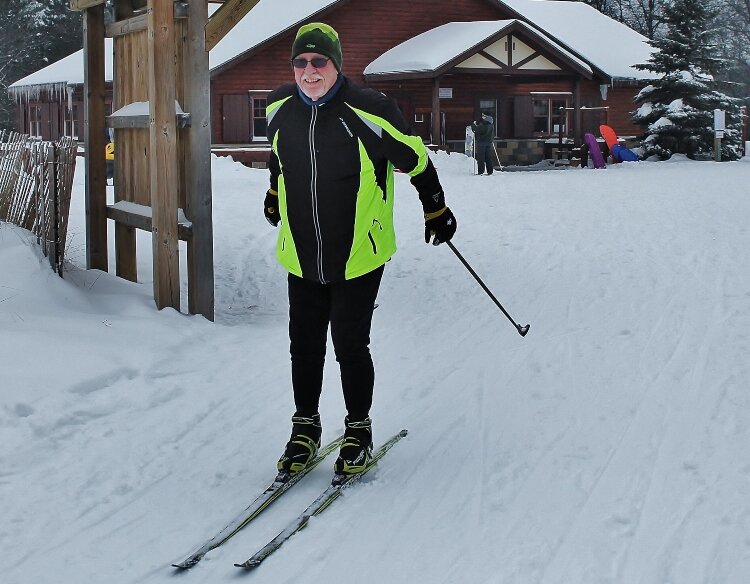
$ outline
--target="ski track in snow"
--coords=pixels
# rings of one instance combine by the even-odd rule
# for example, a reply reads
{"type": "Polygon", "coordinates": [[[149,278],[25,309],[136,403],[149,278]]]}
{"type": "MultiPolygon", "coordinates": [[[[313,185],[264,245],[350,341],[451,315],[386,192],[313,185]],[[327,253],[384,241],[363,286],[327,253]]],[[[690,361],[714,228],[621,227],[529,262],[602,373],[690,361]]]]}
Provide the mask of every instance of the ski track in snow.
{"type": "MultiPolygon", "coordinates": [[[[0,225],[0,262],[10,262],[19,277],[0,281],[0,337],[8,360],[0,407],[0,543],[6,550],[0,573],[8,584],[216,582],[249,578],[259,582],[349,582],[355,569],[357,582],[485,582],[509,584],[744,584],[750,569],[750,467],[746,454],[750,441],[750,364],[750,277],[746,267],[749,164],[673,162],[614,166],[604,171],[582,170],[470,176],[471,160],[440,154],[434,158],[459,227],[454,243],[519,324],[532,324],[528,337],[521,338],[448,249],[423,245],[421,209],[406,176],[397,176],[396,224],[400,250],[387,267],[372,328],[377,390],[372,417],[376,445],[404,426],[411,431],[374,472],[249,575],[231,566],[255,553],[327,485],[333,456],[244,531],[187,573],[177,575],[168,567],[235,516],[273,477],[276,459],[288,437],[290,404],[285,275],[273,258],[274,235],[260,213],[268,175],[222,159],[213,159],[217,324],[167,310],[156,313],[151,299],[149,258],[139,256],[140,285],[82,270],[83,177],[77,174],[68,256],[73,265],[64,282],[51,275],[22,231],[0,225]]],[[[330,345],[321,408],[325,441],[342,431],[344,408],[330,345]]],[[[147,257],[149,241],[139,232],[139,250],[147,257]]]]}

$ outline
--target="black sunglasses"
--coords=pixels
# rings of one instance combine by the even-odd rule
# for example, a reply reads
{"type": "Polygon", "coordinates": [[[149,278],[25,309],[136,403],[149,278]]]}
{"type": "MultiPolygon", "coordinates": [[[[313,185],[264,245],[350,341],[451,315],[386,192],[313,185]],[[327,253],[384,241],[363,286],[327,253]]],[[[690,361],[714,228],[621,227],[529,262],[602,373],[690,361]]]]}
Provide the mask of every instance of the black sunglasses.
{"type": "Polygon", "coordinates": [[[325,67],[330,59],[326,57],[315,57],[309,60],[302,58],[295,58],[291,60],[293,67],[300,69],[305,69],[309,62],[314,68],[319,69],[325,67]]]}

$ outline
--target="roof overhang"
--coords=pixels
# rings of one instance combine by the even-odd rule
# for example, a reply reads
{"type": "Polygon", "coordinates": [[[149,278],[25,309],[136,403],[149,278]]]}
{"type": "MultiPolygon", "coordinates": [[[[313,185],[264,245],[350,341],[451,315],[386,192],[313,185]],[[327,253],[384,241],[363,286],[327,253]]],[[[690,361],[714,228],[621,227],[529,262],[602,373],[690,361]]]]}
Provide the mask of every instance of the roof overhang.
{"type": "MultiPolygon", "coordinates": [[[[9,85],[8,92],[15,97],[26,96],[39,96],[40,92],[61,92],[67,88],[83,85],[84,81],[84,51],[81,49],[9,85]]],[[[111,81],[113,77],[113,63],[112,54],[114,41],[110,38],[105,38],[105,64],[105,81],[111,81]]]]}
{"type": "Polygon", "coordinates": [[[634,69],[633,64],[646,62],[653,53],[654,49],[650,47],[648,39],[626,25],[602,13],[587,3],[575,1],[545,0],[494,0],[496,4],[502,7],[511,17],[520,19],[539,31],[552,37],[566,50],[583,59],[590,65],[596,77],[610,84],[618,80],[627,79],[637,83],[659,76],[653,73],[634,69]]]}
{"type": "Polygon", "coordinates": [[[364,73],[369,81],[386,80],[431,79],[450,73],[493,75],[568,75],[572,72],[590,80],[594,72],[588,63],[564,48],[553,39],[519,19],[497,21],[461,22],[449,23],[416,36],[391,49],[369,64],[364,73]],[[498,43],[510,37],[523,41],[525,48],[535,50],[514,63],[512,55],[497,54],[508,48],[498,48],[498,43]],[[435,46],[449,47],[431,60],[424,55],[429,50],[433,56],[435,46]],[[534,58],[538,64],[541,69],[534,69],[534,58]],[[462,41],[462,36],[470,40],[462,41]]]}
{"type": "MultiPolygon", "coordinates": [[[[248,33],[247,26],[252,32],[255,21],[252,12],[241,21],[241,25],[227,35],[226,40],[217,44],[216,48],[212,49],[210,56],[211,65],[210,72],[211,77],[218,75],[231,68],[243,61],[252,57],[278,41],[288,33],[296,30],[303,24],[309,21],[322,20],[325,15],[344,4],[351,2],[351,0],[319,0],[316,7],[306,13],[299,18],[281,25],[276,32],[264,38],[243,51],[237,51],[236,46],[246,39],[248,33]]],[[[283,13],[284,9],[274,5],[273,11],[283,13]]],[[[288,48],[291,52],[291,41],[288,48]]],[[[269,3],[263,5],[264,10],[269,3]]]]}
{"type": "MultiPolygon", "coordinates": [[[[212,78],[233,67],[239,62],[252,57],[278,41],[307,21],[323,19],[329,12],[352,0],[305,0],[303,11],[280,9],[276,0],[261,0],[227,35],[212,48],[209,54],[210,74],[212,78]],[[263,22],[266,26],[260,27],[257,22],[263,22]]],[[[27,92],[29,88],[46,90],[53,84],[82,85],[84,81],[82,49],[11,84],[10,89],[20,94],[27,92]]],[[[110,83],[113,79],[112,70],[113,53],[112,38],[105,38],[105,80],[110,83]]],[[[209,15],[213,15],[222,4],[213,2],[209,7],[209,15]]]]}

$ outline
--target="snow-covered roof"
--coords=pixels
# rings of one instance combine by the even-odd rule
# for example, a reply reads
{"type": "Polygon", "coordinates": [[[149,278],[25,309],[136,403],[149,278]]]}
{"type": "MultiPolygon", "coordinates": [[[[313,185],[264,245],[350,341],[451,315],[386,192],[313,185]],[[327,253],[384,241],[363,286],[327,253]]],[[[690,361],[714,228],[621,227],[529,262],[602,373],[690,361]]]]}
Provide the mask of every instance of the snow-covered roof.
{"type": "MultiPolygon", "coordinates": [[[[282,10],[277,0],[261,0],[209,53],[209,66],[212,70],[222,66],[268,40],[289,29],[295,28],[298,24],[341,0],[285,0],[282,10]]],[[[17,81],[9,86],[11,93],[23,87],[25,92],[29,92],[29,86],[34,86],[34,90],[46,89],[59,90],[67,85],[84,84],[84,61],[83,50],[79,50],[71,55],[17,81]]],[[[105,54],[105,81],[113,81],[113,50],[112,39],[106,39],[105,54]]],[[[208,13],[213,14],[221,6],[210,4],[208,13]]]]}
{"type": "Polygon", "coordinates": [[[249,51],[266,41],[289,29],[296,29],[300,23],[341,0],[286,0],[282,3],[277,0],[261,0],[211,51],[209,57],[209,65],[212,70],[222,66],[244,53],[249,51]]]}
{"type": "Polygon", "coordinates": [[[555,0],[498,0],[498,2],[519,14],[540,30],[551,36],[569,49],[573,51],[611,78],[638,79],[649,79],[657,77],[653,72],[634,70],[633,65],[646,62],[650,57],[654,49],[647,43],[647,38],[625,25],[605,15],[583,2],[555,0]]]}
{"type": "Polygon", "coordinates": [[[433,72],[441,68],[457,57],[479,47],[489,39],[516,25],[527,30],[554,48],[587,72],[592,73],[591,69],[586,63],[545,35],[532,28],[523,21],[513,19],[509,20],[465,22],[451,22],[422,33],[394,47],[369,64],[363,72],[367,75],[374,75],[400,73],[433,72]]]}
{"type": "MultiPolygon", "coordinates": [[[[560,49],[577,54],[577,60],[586,61],[613,78],[654,78],[654,73],[634,70],[631,65],[645,62],[653,51],[642,35],[604,15],[582,2],[542,0],[497,0],[499,5],[505,5],[536,28],[541,35],[560,44],[560,49]]],[[[341,1],[337,0],[286,0],[280,9],[278,0],[262,0],[210,51],[209,65],[212,70],[222,67],[256,47],[341,1]]],[[[62,91],[68,85],[82,84],[84,80],[83,51],[81,50],[11,84],[9,88],[11,93],[27,93],[42,90],[62,91]]],[[[434,45],[419,55],[419,59],[426,59],[428,65],[444,57],[445,47],[434,45]]],[[[105,62],[105,80],[112,81],[112,39],[106,39],[105,62]]],[[[219,6],[210,5],[210,12],[217,10],[219,6]]],[[[449,41],[452,49],[456,47],[455,41],[449,41]]]]}
{"type": "MultiPolygon", "coordinates": [[[[32,94],[32,97],[38,97],[38,91],[64,92],[68,85],[84,84],[84,54],[82,49],[37,71],[15,82],[8,87],[10,93],[17,93],[32,94]]],[[[110,82],[113,77],[113,61],[112,57],[113,43],[111,38],[105,38],[105,79],[110,82]]]]}

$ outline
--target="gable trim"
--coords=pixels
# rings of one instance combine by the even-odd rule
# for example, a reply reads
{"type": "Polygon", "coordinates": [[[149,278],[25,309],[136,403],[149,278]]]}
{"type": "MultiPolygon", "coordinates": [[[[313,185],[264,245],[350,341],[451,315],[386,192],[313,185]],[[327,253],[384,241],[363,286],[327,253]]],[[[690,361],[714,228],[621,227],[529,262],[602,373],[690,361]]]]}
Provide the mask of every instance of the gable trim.
{"type": "Polygon", "coordinates": [[[493,63],[502,70],[507,70],[508,68],[507,63],[503,63],[498,59],[483,50],[479,50],[476,54],[481,56],[493,63]]]}
{"type": "Polygon", "coordinates": [[[479,56],[494,64],[497,68],[480,68],[482,72],[494,72],[531,74],[537,72],[544,74],[570,74],[570,70],[587,79],[592,79],[593,75],[592,70],[588,68],[585,61],[578,62],[574,56],[565,55],[563,47],[554,45],[555,41],[538,32],[522,21],[515,20],[480,42],[456,55],[434,70],[412,71],[366,74],[366,78],[374,80],[385,80],[427,78],[437,78],[453,70],[464,73],[473,70],[463,64],[472,57],[479,56]],[[519,64],[527,63],[526,58],[530,60],[541,55],[559,67],[559,71],[552,69],[519,69],[519,64]],[[507,65],[484,50],[505,38],[507,43],[507,65]],[[526,55],[519,63],[513,64],[513,41],[515,37],[532,51],[532,55],[526,55]]]}
{"type": "MultiPolygon", "coordinates": [[[[501,0],[493,0],[497,5],[506,11],[513,18],[517,19],[533,29],[538,31],[543,34],[548,34],[543,29],[529,18],[501,0]]],[[[568,45],[561,40],[555,38],[555,40],[560,46],[585,62],[590,66],[596,76],[605,79],[612,80],[611,76],[585,58],[585,56],[568,45]]],[[[588,79],[593,78],[590,75],[588,79]]]]}

